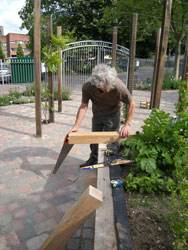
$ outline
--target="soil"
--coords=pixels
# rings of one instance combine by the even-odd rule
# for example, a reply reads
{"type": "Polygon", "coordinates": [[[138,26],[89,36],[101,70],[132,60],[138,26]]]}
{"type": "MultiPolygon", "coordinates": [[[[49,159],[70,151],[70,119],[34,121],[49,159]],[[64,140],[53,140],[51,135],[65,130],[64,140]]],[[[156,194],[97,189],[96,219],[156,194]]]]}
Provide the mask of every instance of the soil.
{"type": "Polygon", "coordinates": [[[130,229],[133,248],[133,250],[161,250],[159,249],[172,250],[173,246],[174,239],[173,234],[170,230],[167,224],[167,220],[165,220],[166,215],[170,214],[170,210],[168,204],[170,200],[170,197],[133,193],[129,193],[125,192],[125,196],[130,229]]]}

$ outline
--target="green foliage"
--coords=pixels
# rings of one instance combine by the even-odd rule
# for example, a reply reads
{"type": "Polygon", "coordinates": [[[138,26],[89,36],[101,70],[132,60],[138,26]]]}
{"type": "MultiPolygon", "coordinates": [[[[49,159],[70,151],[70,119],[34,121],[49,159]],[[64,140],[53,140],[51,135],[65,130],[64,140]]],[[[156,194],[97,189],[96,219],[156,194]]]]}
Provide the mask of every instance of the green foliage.
{"type": "Polygon", "coordinates": [[[175,80],[174,76],[170,73],[167,73],[164,78],[162,88],[164,90],[168,90],[173,89],[171,90],[178,89],[179,85],[181,82],[180,80],[175,80]]]}
{"type": "Polygon", "coordinates": [[[5,56],[3,52],[1,39],[0,41],[0,58],[1,60],[5,60],[5,56]]]}
{"type": "Polygon", "coordinates": [[[136,84],[136,88],[135,86],[136,89],[145,90],[151,90],[151,84],[143,83],[139,83],[141,84],[136,84]]]}
{"type": "Polygon", "coordinates": [[[173,232],[175,237],[175,241],[174,243],[175,249],[187,249],[188,235],[188,167],[188,111],[178,112],[178,117],[174,120],[170,119],[169,115],[163,111],[159,110],[152,110],[149,118],[144,121],[144,125],[142,127],[143,131],[138,133],[133,137],[127,139],[124,143],[125,147],[123,153],[125,157],[131,157],[136,161],[135,166],[131,167],[131,170],[127,177],[124,181],[125,189],[129,191],[137,191],[147,193],[162,193],[167,192],[172,194],[172,200],[170,206],[170,212],[165,219],[173,232]]]}
{"type": "MultiPolygon", "coordinates": [[[[62,100],[71,100],[70,96],[71,92],[71,89],[69,88],[65,89],[63,89],[62,94],[62,100]]],[[[54,100],[58,100],[58,88],[55,88],[54,91],[54,100]]]]}
{"type": "Polygon", "coordinates": [[[14,90],[10,89],[9,92],[9,96],[14,97],[17,99],[21,97],[22,94],[17,90],[14,90]]]}
{"type": "Polygon", "coordinates": [[[0,96],[0,106],[4,106],[11,105],[13,103],[12,98],[11,96],[5,95],[4,96],[0,96]]]}
{"type": "Polygon", "coordinates": [[[176,109],[176,112],[177,114],[181,112],[185,112],[188,106],[188,83],[185,81],[181,81],[179,84],[179,100],[177,104],[175,105],[176,109]]]}
{"type": "Polygon", "coordinates": [[[16,53],[17,57],[19,58],[20,57],[24,57],[24,52],[22,47],[20,43],[19,42],[18,47],[16,53]]]}
{"type": "Polygon", "coordinates": [[[51,45],[49,49],[48,46],[45,46],[42,51],[43,55],[43,61],[50,72],[55,73],[62,62],[61,57],[58,52],[58,48],[65,49],[68,42],[73,41],[73,33],[69,33],[69,34],[63,37],[63,36],[57,36],[52,35],[51,40],[51,45]]]}
{"type": "MultiPolygon", "coordinates": [[[[132,173],[135,178],[138,174],[138,178],[152,177],[156,175],[159,179],[164,177],[169,178],[173,178],[173,174],[175,169],[176,161],[176,156],[178,153],[184,142],[188,137],[188,112],[181,113],[179,117],[175,120],[170,119],[168,114],[161,110],[157,110],[153,109],[151,113],[149,118],[144,121],[144,125],[142,127],[142,132],[138,132],[134,137],[127,139],[124,143],[124,157],[128,157],[131,153],[133,159],[136,161],[136,165],[132,173]]],[[[126,186],[130,180],[126,179],[126,186]]],[[[168,190],[167,186],[165,186],[164,191],[168,190]]],[[[150,191],[154,192],[156,188],[152,187],[154,189],[150,191]]],[[[164,189],[161,188],[159,191],[164,189]]]]}

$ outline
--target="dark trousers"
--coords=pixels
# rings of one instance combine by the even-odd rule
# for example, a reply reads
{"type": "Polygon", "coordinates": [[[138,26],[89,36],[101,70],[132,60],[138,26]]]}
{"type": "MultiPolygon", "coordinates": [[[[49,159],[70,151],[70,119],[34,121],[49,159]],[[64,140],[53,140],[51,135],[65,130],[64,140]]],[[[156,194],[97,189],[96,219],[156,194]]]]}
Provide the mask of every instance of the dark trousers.
{"type": "MultiPolygon", "coordinates": [[[[116,112],[108,115],[97,116],[93,116],[92,121],[92,132],[103,131],[119,131],[120,123],[120,112],[116,112]]],[[[97,162],[98,160],[98,144],[91,144],[90,147],[91,151],[90,158],[91,160],[97,162]]],[[[117,145],[115,142],[115,147],[117,147],[117,145]]]]}

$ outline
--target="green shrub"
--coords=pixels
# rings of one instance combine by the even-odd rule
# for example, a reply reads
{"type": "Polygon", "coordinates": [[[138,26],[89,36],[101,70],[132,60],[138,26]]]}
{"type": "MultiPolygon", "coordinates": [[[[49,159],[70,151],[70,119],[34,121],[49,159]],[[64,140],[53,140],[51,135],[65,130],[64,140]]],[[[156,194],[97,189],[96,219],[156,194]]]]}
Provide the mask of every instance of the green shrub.
{"type": "Polygon", "coordinates": [[[4,106],[11,105],[13,103],[12,98],[11,96],[5,95],[4,96],[0,96],[0,106],[4,106]]]}
{"type": "Polygon", "coordinates": [[[17,99],[22,95],[18,90],[14,90],[10,89],[9,92],[8,96],[9,94],[9,96],[17,99]]]}
{"type": "MultiPolygon", "coordinates": [[[[70,96],[71,94],[71,89],[69,88],[65,89],[63,89],[62,92],[62,100],[71,100],[70,96]]],[[[58,90],[56,87],[54,90],[54,100],[58,100],[58,90]]]]}
{"type": "Polygon", "coordinates": [[[178,89],[179,83],[180,85],[181,80],[175,80],[174,76],[170,73],[167,73],[164,78],[162,88],[164,90],[173,90],[178,89]]]}
{"type": "Polygon", "coordinates": [[[136,89],[145,90],[151,90],[152,85],[150,84],[142,83],[144,84],[138,84],[136,85],[136,89]]]}
{"type": "MultiPolygon", "coordinates": [[[[134,137],[127,139],[124,143],[123,157],[131,157],[135,160],[136,164],[131,173],[134,177],[132,179],[128,177],[125,181],[126,183],[126,188],[128,187],[133,190],[140,190],[139,184],[144,178],[148,177],[147,182],[150,182],[151,187],[150,192],[164,191],[170,191],[175,187],[176,179],[174,175],[174,172],[176,168],[176,156],[179,152],[180,149],[186,140],[188,140],[188,132],[187,128],[188,124],[188,112],[180,113],[178,118],[175,120],[170,119],[170,115],[161,110],[154,109],[151,113],[149,118],[144,121],[144,125],[142,127],[142,132],[138,132],[134,137]],[[168,182],[162,183],[160,179],[168,179],[168,182]],[[137,177],[137,188],[133,182],[133,179],[135,182],[137,177]],[[158,189],[158,183],[161,183],[161,187],[158,189]],[[155,187],[153,181],[151,181],[155,179],[155,187]],[[131,188],[131,183],[133,184],[131,188]]],[[[146,184],[144,190],[144,184],[142,187],[142,192],[149,192],[146,184]]]]}
{"type": "Polygon", "coordinates": [[[29,97],[25,96],[21,96],[21,97],[17,99],[13,99],[13,103],[16,104],[33,103],[35,100],[36,99],[32,96],[29,97]]]}

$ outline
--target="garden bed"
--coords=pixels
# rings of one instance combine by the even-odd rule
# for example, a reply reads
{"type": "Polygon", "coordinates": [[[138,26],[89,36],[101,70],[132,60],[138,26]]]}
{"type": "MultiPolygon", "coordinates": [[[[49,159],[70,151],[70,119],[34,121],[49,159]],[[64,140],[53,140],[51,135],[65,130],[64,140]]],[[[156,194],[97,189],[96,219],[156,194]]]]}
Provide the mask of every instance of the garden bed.
{"type": "Polygon", "coordinates": [[[168,206],[165,204],[168,200],[168,196],[167,198],[155,196],[129,193],[125,193],[126,204],[129,221],[129,226],[131,237],[132,242],[133,250],[141,250],[139,249],[146,250],[150,249],[157,250],[162,249],[169,250],[173,249],[173,245],[174,239],[173,234],[166,224],[164,217],[170,212],[168,206]]]}

